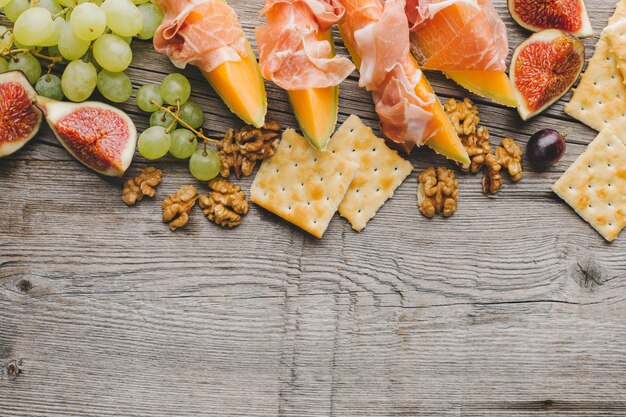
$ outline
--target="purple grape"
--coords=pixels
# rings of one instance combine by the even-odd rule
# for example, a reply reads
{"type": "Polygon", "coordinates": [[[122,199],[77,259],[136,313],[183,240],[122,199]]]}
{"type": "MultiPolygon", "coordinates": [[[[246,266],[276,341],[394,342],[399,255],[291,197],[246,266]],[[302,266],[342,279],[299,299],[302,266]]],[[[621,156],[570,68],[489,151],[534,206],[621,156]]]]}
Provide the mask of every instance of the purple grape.
{"type": "Polygon", "coordinates": [[[539,166],[548,166],[555,163],[560,160],[564,153],[566,148],[566,143],[562,134],[552,129],[543,129],[532,135],[527,145],[527,156],[529,161],[533,164],[539,166]]]}

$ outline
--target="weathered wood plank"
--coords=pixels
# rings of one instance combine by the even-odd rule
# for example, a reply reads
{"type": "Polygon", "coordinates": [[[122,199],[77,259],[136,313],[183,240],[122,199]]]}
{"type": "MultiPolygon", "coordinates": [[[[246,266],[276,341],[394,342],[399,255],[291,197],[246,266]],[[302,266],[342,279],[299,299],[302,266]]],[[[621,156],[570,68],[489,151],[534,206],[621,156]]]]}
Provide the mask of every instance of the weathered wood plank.
{"type": "MultiPolygon", "coordinates": [[[[255,206],[241,227],[228,231],[212,226],[196,210],[187,229],[172,234],[160,221],[160,200],[183,184],[193,182],[184,163],[167,158],[157,163],[166,173],[156,201],[144,201],[130,210],[119,199],[121,180],[104,179],[84,169],[61,148],[47,128],[24,150],[0,162],[0,205],[4,208],[0,229],[0,417],[8,416],[295,416],[626,416],[625,354],[626,240],[607,244],[550,191],[550,186],[584,149],[595,133],[562,113],[564,99],[530,123],[522,124],[515,112],[474,97],[495,140],[510,136],[523,143],[537,128],[571,129],[565,158],[544,173],[525,165],[526,175],[520,184],[507,183],[496,199],[483,196],[479,177],[461,176],[460,208],[453,218],[428,221],[418,214],[415,201],[416,175],[412,175],[362,234],[355,233],[337,216],[320,242],[255,206]]],[[[206,131],[214,136],[238,124],[195,69],[189,69],[195,98],[207,113],[206,131]]],[[[147,43],[135,42],[135,58],[129,73],[136,88],[146,82],[157,83],[174,68],[147,43]]],[[[369,94],[358,88],[354,75],[341,87],[340,120],[355,112],[374,127],[377,123],[369,94]]],[[[296,126],[285,93],[268,84],[271,118],[290,126],[296,126]]],[[[261,1],[232,1],[249,36],[257,23],[261,1]]],[[[587,0],[594,27],[598,30],[609,17],[613,1],[587,0]]],[[[440,97],[461,97],[467,94],[434,72],[428,75],[440,97]]],[[[505,0],[497,0],[497,8],[509,26],[512,49],[527,35],[507,16],[505,0]]],[[[446,161],[424,149],[410,157],[417,171],[446,161]]],[[[122,105],[142,130],[147,119],[131,102],[122,105]]],[[[131,175],[148,164],[138,157],[131,175]]],[[[252,178],[240,181],[247,191],[252,178]]],[[[588,39],[588,56],[595,40],[588,39]]]]}

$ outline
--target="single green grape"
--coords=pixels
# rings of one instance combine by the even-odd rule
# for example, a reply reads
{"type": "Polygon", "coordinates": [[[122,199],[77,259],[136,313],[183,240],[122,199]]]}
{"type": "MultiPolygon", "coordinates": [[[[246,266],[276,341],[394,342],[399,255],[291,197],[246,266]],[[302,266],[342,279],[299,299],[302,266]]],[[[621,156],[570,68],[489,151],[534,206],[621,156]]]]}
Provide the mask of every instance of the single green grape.
{"type": "Polygon", "coordinates": [[[54,21],[54,26],[52,34],[46,40],[39,43],[38,46],[50,47],[58,45],[61,33],[64,29],[66,23],[63,18],[57,17],[54,21]]]}
{"type": "Polygon", "coordinates": [[[14,25],[13,32],[16,41],[26,45],[39,45],[44,42],[53,35],[55,26],[50,11],[42,7],[33,7],[24,11],[17,19],[14,25]]]}
{"type": "Polygon", "coordinates": [[[205,117],[204,113],[201,108],[195,101],[189,101],[181,106],[179,117],[193,129],[197,129],[201,127],[204,123],[205,117]]]}
{"type": "Polygon", "coordinates": [[[161,94],[165,102],[171,105],[184,104],[188,101],[191,93],[191,86],[189,81],[184,75],[177,73],[166,76],[162,81],[160,89],[161,90],[161,94]]]}
{"type": "Polygon", "coordinates": [[[7,27],[3,26],[0,25],[0,51],[2,51],[10,49],[12,41],[11,34],[7,27]]]}
{"type": "Polygon", "coordinates": [[[9,65],[7,61],[3,58],[0,57],[0,73],[3,73],[8,71],[9,69],[9,65]]]}
{"type": "Polygon", "coordinates": [[[102,5],[101,8],[106,17],[107,26],[115,33],[121,36],[135,36],[143,29],[143,16],[136,5],[131,0],[105,0],[102,5]]]}
{"type": "Polygon", "coordinates": [[[69,62],[61,78],[63,93],[70,100],[76,102],[82,102],[89,98],[95,89],[97,84],[97,73],[95,67],[89,62],[85,62],[81,60],[69,62]]]}
{"type": "Polygon", "coordinates": [[[221,160],[214,150],[206,146],[201,146],[191,157],[189,163],[189,169],[192,175],[197,179],[201,181],[208,181],[214,178],[219,174],[221,167],[221,160]]]}
{"type": "Polygon", "coordinates": [[[160,8],[155,5],[151,3],[141,4],[138,8],[143,16],[143,29],[139,33],[137,38],[144,40],[152,39],[157,29],[161,23],[163,19],[163,13],[160,8]]]}
{"type": "Polygon", "coordinates": [[[126,70],[129,66],[132,60],[132,51],[129,45],[122,39],[118,36],[111,34],[105,34],[96,40],[93,45],[93,55],[100,65],[105,69],[112,72],[121,72],[126,70]]]}
{"type": "Polygon", "coordinates": [[[142,110],[146,112],[151,113],[158,111],[163,104],[163,100],[161,96],[159,87],[155,85],[144,85],[139,88],[136,94],[136,100],[138,107],[142,110]],[[152,103],[153,99],[157,104],[152,103]]]}
{"type": "Polygon", "coordinates": [[[171,135],[167,133],[163,127],[159,126],[153,126],[144,131],[140,136],[138,142],[138,150],[143,157],[150,160],[159,159],[166,155],[169,150],[171,141],[171,135]]]}
{"type": "Polygon", "coordinates": [[[51,74],[45,74],[38,80],[35,86],[35,89],[39,95],[60,101],[64,98],[61,79],[57,75],[51,74]]]}
{"type": "Polygon", "coordinates": [[[90,3],[83,3],[76,6],[73,10],[70,17],[70,24],[76,36],[87,41],[92,41],[99,38],[104,32],[106,28],[107,22],[106,16],[102,10],[96,4],[90,3]]]}
{"type": "Polygon", "coordinates": [[[88,50],[91,44],[90,41],[83,40],[76,36],[69,23],[65,22],[61,24],[58,46],[61,56],[70,61],[78,60],[83,57],[88,50]]]}
{"type": "Polygon", "coordinates": [[[30,0],[13,0],[5,6],[3,10],[7,18],[12,22],[16,22],[19,16],[30,7],[30,0]]]}
{"type": "Polygon", "coordinates": [[[12,1],[10,0],[0,0],[0,8],[4,7],[12,1]]]}
{"type": "Polygon", "coordinates": [[[171,135],[171,143],[169,151],[172,156],[179,159],[188,159],[195,153],[198,148],[198,143],[196,135],[192,132],[186,129],[176,129],[171,135]]]}
{"type": "Polygon", "coordinates": [[[23,72],[26,76],[30,83],[34,85],[38,81],[41,76],[42,72],[42,68],[40,62],[33,55],[25,53],[21,53],[9,59],[9,70],[19,70],[23,72]]]}
{"type": "Polygon", "coordinates": [[[62,10],[62,8],[56,0],[37,0],[36,6],[41,7],[42,7],[48,10],[54,15],[59,14],[62,10]]]}
{"type": "Polygon", "coordinates": [[[152,114],[150,118],[150,126],[160,126],[170,130],[176,129],[177,125],[178,125],[176,121],[173,116],[163,110],[159,110],[152,114]]]}
{"type": "Polygon", "coordinates": [[[131,82],[127,75],[124,72],[114,73],[104,70],[98,74],[97,81],[97,88],[104,97],[110,101],[120,103],[127,101],[131,96],[133,91],[131,82]]]}

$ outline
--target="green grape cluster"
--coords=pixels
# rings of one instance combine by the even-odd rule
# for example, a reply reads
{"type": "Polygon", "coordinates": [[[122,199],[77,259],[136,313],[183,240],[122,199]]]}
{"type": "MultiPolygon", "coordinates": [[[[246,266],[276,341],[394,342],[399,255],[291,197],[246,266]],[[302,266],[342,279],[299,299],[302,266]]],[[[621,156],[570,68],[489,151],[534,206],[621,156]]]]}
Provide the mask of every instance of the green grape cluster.
{"type": "Polygon", "coordinates": [[[189,80],[181,74],[175,73],[165,77],[160,85],[144,85],[137,90],[136,101],[139,108],[145,112],[151,113],[150,122],[150,127],[141,134],[138,141],[138,150],[144,158],[152,160],[164,157],[168,152],[177,159],[189,160],[189,170],[196,179],[203,181],[211,180],[219,174],[221,167],[221,161],[217,153],[204,142],[199,145],[198,136],[205,137],[198,131],[202,126],[205,119],[204,113],[199,105],[195,102],[190,100],[191,88],[189,80]]]}
{"type": "Polygon", "coordinates": [[[0,0],[0,7],[6,16],[13,24],[12,29],[0,25],[0,73],[12,70],[22,70],[39,94],[57,100],[65,97],[74,102],[81,102],[88,99],[96,89],[108,100],[117,103],[126,101],[131,97],[133,90],[131,82],[125,72],[130,65],[133,57],[131,46],[133,38],[148,40],[153,37],[163,18],[163,13],[153,0],[38,0],[34,2],[27,0],[0,0]],[[60,78],[50,72],[58,63],[67,63],[60,78]]]}

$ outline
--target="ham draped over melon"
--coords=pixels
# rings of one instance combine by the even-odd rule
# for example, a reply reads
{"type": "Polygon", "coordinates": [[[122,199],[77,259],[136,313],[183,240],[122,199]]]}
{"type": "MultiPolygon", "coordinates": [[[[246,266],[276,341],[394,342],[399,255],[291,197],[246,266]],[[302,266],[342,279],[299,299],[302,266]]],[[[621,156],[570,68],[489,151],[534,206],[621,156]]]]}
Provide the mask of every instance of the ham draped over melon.
{"type": "Polygon", "coordinates": [[[414,52],[421,66],[425,69],[444,71],[465,71],[469,70],[492,71],[505,71],[508,51],[508,44],[506,27],[490,0],[407,0],[406,12],[411,28],[414,33],[414,52]]]}
{"type": "Polygon", "coordinates": [[[424,74],[411,61],[409,50],[409,29],[404,0],[387,0],[384,5],[378,0],[341,0],[346,7],[346,15],[342,23],[346,35],[350,37],[349,42],[356,48],[361,61],[359,85],[372,92],[376,110],[381,122],[381,131],[392,141],[406,145],[423,145],[437,132],[431,108],[437,99],[433,93],[421,97],[416,94],[415,89],[424,74]]]}
{"type": "Polygon", "coordinates": [[[211,72],[225,62],[237,62],[246,56],[246,39],[235,12],[226,2],[219,0],[156,0],[157,4],[165,13],[162,23],[157,30],[154,37],[154,46],[157,52],[167,55],[175,66],[183,69],[188,64],[196,66],[205,72],[211,72]]]}
{"type": "Polygon", "coordinates": [[[351,61],[344,57],[334,56],[332,45],[327,36],[320,36],[329,29],[342,17],[345,10],[336,0],[267,0],[262,12],[266,15],[267,24],[256,29],[256,33],[261,71],[264,78],[272,81],[285,90],[302,90],[337,86],[353,72],[355,68],[351,61]]]}

